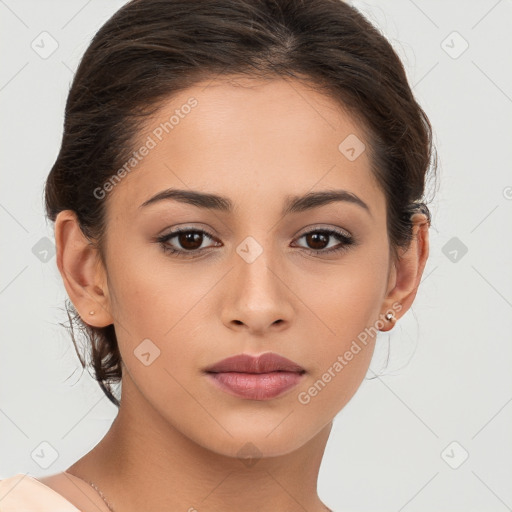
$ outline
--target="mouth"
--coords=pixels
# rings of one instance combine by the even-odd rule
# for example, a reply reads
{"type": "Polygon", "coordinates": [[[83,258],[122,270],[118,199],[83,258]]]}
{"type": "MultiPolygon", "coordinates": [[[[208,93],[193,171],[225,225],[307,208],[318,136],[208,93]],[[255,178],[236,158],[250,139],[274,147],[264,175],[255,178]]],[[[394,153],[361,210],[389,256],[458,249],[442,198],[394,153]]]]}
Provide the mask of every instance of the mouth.
{"type": "Polygon", "coordinates": [[[268,400],[279,396],[299,384],[307,370],[296,363],[277,354],[271,353],[266,353],[256,357],[246,354],[242,354],[222,360],[204,370],[209,380],[219,389],[233,396],[246,399],[257,400],[268,400]]]}

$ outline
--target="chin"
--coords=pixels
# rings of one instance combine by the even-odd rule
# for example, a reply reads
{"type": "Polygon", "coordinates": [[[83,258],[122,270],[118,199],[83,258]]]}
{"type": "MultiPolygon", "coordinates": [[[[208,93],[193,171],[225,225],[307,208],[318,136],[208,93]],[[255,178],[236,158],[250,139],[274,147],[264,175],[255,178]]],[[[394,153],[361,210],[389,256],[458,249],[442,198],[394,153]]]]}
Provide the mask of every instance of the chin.
{"type": "Polygon", "coordinates": [[[247,461],[249,466],[261,458],[284,456],[297,450],[313,438],[319,431],[314,425],[308,425],[297,420],[292,412],[287,419],[288,411],[275,411],[275,413],[267,416],[255,412],[254,417],[235,415],[230,420],[223,418],[219,418],[219,422],[226,430],[217,425],[217,428],[208,425],[204,425],[205,430],[195,433],[193,440],[205,448],[220,455],[243,459],[242,462],[247,461]],[[215,433],[211,429],[215,428],[215,433]]]}

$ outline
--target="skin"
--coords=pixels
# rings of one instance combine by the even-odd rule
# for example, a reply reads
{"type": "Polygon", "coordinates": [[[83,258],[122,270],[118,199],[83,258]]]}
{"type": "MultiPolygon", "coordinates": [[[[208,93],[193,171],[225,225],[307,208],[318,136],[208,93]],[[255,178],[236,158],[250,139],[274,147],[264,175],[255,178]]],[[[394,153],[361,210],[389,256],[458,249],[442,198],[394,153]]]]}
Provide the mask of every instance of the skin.
{"type": "MultiPolygon", "coordinates": [[[[425,215],[414,215],[413,241],[396,262],[391,259],[386,224],[386,198],[371,173],[368,150],[351,162],[337,147],[351,133],[367,144],[363,128],[332,99],[293,80],[239,78],[235,81],[217,80],[187,89],[166,103],[140,134],[140,142],[193,95],[199,103],[108,195],[106,267],[102,265],[95,247],[82,235],[72,210],[62,211],[55,220],[57,263],[70,298],[84,321],[99,328],[114,323],[123,362],[122,405],[108,433],[95,448],[67,469],[66,479],[95,481],[116,511],[173,510],[316,511],[326,510],[316,491],[319,468],[334,418],[353,396],[367,373],[375,343],[374,335],[308,404],[299,403],[298,394],[308,390],[345,353],[365,328],[391,329],[395,323],[381,320],[390,309],[398,320],[413,303],[428,255],[428,224],[425,215]],[[236,398],[212,386],[201,369],[222,359],[239,353],[258,354],[273,351],[301,365],[307,371],[299,386],[272,400],[262,401],[236,398]],[[154,239],[178,226],[209,230],[217,240],[203,236],[204,255],[190,259],[166,254],[154,239]],[[331,189],[344,189],[364,200],[371,212],[351,202],[337,202],[283,217],[281,211],[286,196],[331,189]],[[140,209],[142,202],[170,187],[213,193],[229,198],[235,206],[232,213],[207,210],[168,199],[140,209]],[[340,253],[312,255],[307,249],[340,246],[335,236],[316,246],[304,234],[321,227],[348,231],[358,242],[340,253]],[[160,349],[160,356],[146,367],[133,353],[146,337],[160,349]],[[264,252],[249,264],[235,250],[248,235],[254,238],[264,252]],[[253,465],[240,458],[239,449],[252,442],[253,465]]],[[[84,495],[98,497],[91,487],[78,492],[62,491],[70,501],[86,510],[97,510],[84,495]]],[[[185,251],[177,237],[166,243],[185,251]]]]}

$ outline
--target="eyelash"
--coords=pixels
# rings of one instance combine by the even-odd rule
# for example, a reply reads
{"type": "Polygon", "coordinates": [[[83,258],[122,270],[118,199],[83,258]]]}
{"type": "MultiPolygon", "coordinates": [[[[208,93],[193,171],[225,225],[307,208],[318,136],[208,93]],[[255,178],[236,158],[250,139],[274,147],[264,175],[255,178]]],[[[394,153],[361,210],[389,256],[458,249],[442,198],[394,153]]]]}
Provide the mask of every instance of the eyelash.
{"type": "MultiPolygon", "coordinates": [[[[199,249],[190,251],[175,249],[169,246],[167,242],[181,233],[201,233],[206,235],[214,241],[215,237],[207,231],[202,229],[180,228],[172,232],[161,236],[156,239],[166,254],[186,258],[193,258],[207,249],[199,249]]],[[[332,248],[327,250],[323,249],[316,250],[302,247],[305,251],[311,254],[316,255],[340,253],[349,249],[349,247],[356,244],[354,238],[350,237],[339,231],[333,229],[323,228],[319,228],[302,234],[298,239],[302,238],[313,233],[320,233],[337,238],[342,244],[338,247],[332,248]]]]}

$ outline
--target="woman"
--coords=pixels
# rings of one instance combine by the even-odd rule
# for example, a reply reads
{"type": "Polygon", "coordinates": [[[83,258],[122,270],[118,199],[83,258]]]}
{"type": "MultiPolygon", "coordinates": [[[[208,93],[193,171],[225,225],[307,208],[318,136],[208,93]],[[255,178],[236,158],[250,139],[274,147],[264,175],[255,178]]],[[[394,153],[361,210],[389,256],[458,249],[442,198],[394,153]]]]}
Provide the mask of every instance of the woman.
{"type": "Polygon", "coordinates": [[[70,299],[70,318],[87,333],[94,376],[119,412],[110,429],[97,446],[63,472],[37,479],[21,474],[0,482],[1,510],[53,510],[114,511],[167,510],[329,511],[316,492],[318,472],[334,418],[353,396],[367,373],[378,332],[390,330],[413,303],[428,255],[429,210],[422,200],[432,155],[431,126],[412,94],[402,65],[389,43],[359,12],[339,0],[198,0],[133,0],[120,9],[97,33],[77,69],[67,102],[62,147],[45,186],[47,215],[55,224],[57,264],[70,299]],[[121,398],[115,396],[112,385],[121,381],[121,398]]]}

